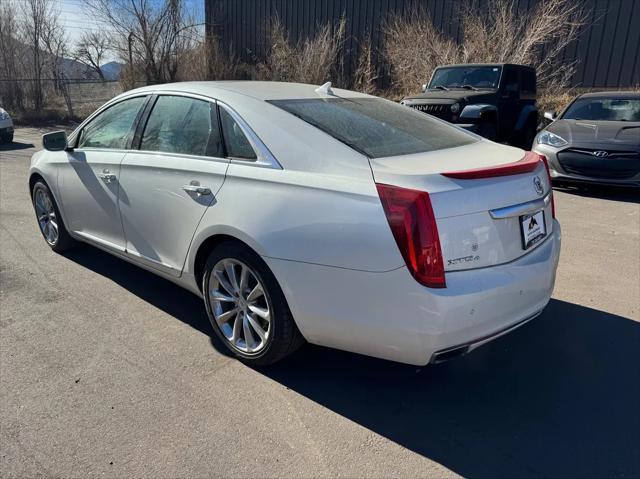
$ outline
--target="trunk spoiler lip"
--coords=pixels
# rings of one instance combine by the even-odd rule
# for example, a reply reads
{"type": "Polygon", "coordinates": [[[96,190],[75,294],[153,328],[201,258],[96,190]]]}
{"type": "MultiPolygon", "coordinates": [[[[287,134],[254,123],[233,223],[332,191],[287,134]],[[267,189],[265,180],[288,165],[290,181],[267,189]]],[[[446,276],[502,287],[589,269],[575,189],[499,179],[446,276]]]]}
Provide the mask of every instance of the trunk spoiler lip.
{"type": "Polygon", "coordinates": [[[451,172],[439,173],[443,176],[450,178],[468,180],[489,178],[507,176],[533,172],[539,165],[543,161],[541,155],[533,152],[527,151],[522,159],[515,162],[494,166],[477,168],[451,172]]]}

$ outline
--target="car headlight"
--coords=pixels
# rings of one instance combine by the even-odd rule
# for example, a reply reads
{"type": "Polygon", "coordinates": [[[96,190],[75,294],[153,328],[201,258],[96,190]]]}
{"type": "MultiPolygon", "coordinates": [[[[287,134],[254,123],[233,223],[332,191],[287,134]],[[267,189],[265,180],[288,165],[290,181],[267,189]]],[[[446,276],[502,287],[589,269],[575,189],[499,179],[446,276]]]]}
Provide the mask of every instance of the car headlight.
{"type": "Polygon", "coordinates": [[[450,106],[451,113],[458,113],[460,110],[460,105],[459,103],[455,103],[450,106]]]}
{"type": "Polygon", "coordinates": [[[559,147],[569,144],[566,140],[559,136],[555,134],[548,131],[542,131],[539,135],[537,139],[537,143],[551,146],[555,147],[559,147]]]}

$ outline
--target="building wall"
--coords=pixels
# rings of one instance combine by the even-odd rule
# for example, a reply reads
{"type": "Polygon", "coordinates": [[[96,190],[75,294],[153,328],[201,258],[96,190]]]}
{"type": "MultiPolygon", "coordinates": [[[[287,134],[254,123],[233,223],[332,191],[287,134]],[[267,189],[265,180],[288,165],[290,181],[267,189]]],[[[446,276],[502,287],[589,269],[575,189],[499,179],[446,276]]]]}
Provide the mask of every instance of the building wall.
{"type": "MultiPolygon", "coordinates": [[[[270,19],[277,14],[294,40],[305,37],[316,30],[318,26],[329,21],[337,22],[343,14],[346,20],[345,73],[349,76],[355,68],[358,56],[359,42],[369,34],[375,46],[381,48],[381,28],[388,15],[405,13],[415,4],[423,5],[438,28],[454,38],[460,38],[459,20],[455,14],[457,1],[451,0],[204,0],[208,33],[219,35],[224,45],[230,45],[242,60],[252,63],[264,57],[267,50],[266,40],[268,36],[270,19]]],[[[640,0],[574,0],[584,2],[591,13],[591,26],[583,28],[578,41],[566,48],[562,57],[568,62],[580,60],[572,82],[573,86],[607,88],[640,86],[640,0]]],[[[537,0],[514,0],[523,12],[533,8],[537,0]]],[[[488,0],[472,0],[484,3],[488,0]]]]}

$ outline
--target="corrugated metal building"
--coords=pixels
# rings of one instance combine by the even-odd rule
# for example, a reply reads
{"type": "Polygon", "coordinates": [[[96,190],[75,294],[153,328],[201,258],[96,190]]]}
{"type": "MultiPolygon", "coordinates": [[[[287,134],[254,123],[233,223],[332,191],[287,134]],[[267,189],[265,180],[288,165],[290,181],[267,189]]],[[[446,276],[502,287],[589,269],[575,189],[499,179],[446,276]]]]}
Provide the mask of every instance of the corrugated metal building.
{"type": "MultiPolygon", "coordinates": [[[[208,34],[217,34],[225,45],[231,45],[236,54],[244,61],[252,63],[263,57],[267,49],[266,41],[271,17],[278,15],[294,41],[303,38],[316,30],[318,26],[330,21],[337,22],[342,15],[346,17],[345,73],[349,76],[355,68],[359,50],[359,41],[370,32],[374,45],[380,48],[382,41],[381,28],[388,15],[405,13],[415,4],[423,5],[437,26],[445,33],[456,39],[460,35],[459,20],[455,14],[457,1],[453,0],[204,0],[208,34]]],[[[582,29],[579,39],[563,51],[563,58],[569,62],[575,59],[579,60],[578,68],[572,80],[573,86],[605,88],[624,88],[640,86],[640,0],[574,0],[583,1],[590,12],[592,25],[582,29]]],[[[525,11],[534,7],[537,0],[515,0],[519,9],[525,11]]]]}

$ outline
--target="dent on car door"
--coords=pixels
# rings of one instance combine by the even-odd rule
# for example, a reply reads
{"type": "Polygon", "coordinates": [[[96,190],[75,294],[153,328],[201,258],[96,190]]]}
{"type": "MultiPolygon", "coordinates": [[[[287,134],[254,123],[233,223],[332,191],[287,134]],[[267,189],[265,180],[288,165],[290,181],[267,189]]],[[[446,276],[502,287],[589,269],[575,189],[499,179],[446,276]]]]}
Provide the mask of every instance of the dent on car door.
{"type": "Polygon", "coordinates": [[[216,104],[212,102],[184,96],[160,95],[156,99],[140,138],[139,150],[129,152],[122,162],[121,179],[120,209],[125,236],[127,254],[157,269],[176,276],[180,275],[194,233],[205,211],[216,206],[216,195],[223,184],[229,161],[224,156],[216,104]]]}
{"type": "Polygon", "coordinates": [[[68,228],[79,236],[118,251],[124,251],[125,241],[118,206],[120,164],[131,141],[137,119],[147,99],[146,95],[122,100],[102,111],[83,127],[79,134],[75,148],[67,153],[67,162],[60,165],[58,180],[61,197],[68,228]]]}

